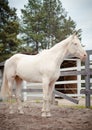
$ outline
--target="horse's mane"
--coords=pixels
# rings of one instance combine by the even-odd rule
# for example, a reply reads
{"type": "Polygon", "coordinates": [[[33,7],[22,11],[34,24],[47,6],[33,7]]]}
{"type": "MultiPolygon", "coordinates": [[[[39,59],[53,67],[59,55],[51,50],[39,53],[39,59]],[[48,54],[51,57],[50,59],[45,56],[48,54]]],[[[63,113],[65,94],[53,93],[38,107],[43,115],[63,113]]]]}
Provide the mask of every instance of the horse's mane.
{"type": "Polygon", "coordinates": [[[48,53],[46,52],[50,49],[45,49],[41,51],[37,54],[43,54],[48,53]]]}
{"type": "Polygon", "coordinates": [[[58,43],[57,43],[52,47],[49,49],[45,49],[39,52],[38,55],[42,55],[46,54],[49,50],[51,50],[58,45],[62,46],[60,45],[64,46],[62,45],[66,44],[66,42],[70,40],[72,37],[72,35],[70,35],[70,36],[63,40],[58,43]]]}

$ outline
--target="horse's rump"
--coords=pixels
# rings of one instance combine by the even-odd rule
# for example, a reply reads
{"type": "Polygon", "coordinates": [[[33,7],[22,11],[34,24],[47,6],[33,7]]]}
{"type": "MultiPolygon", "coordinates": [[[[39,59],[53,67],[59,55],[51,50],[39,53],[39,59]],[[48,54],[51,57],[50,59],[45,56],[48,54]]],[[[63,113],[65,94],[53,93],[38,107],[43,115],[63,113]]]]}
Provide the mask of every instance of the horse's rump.
{"type": "Polygon", "coordinates": [[[1,94],[0,94],[3,99],[7,98],[9,95],[9,89],[7,77],[5,71],[4,69],[3,80],[1,88],[1,94]]]}

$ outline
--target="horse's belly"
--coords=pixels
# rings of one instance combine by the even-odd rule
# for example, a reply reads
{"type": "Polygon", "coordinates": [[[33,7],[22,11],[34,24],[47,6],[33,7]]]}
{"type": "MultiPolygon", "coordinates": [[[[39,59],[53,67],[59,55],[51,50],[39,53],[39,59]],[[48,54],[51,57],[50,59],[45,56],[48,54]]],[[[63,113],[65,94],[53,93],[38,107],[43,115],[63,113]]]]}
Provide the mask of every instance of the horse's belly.
{"type": "Polygon", "coordinates": [[[33,67],[34,68],[25,67],[21,68],[23,67],[18,67],[17,70],[16,76],[17,74],[20,78],[29,82],[42,82],[42,77],[40,73],[37,69],[33,67]]]}
{"type": "Polygon", "coordinates": [[[22,60],[18,63],[16,71],[16,75],[17,75],[24,80],[28,81],[29,82],[42,82],[43,79],[46,78],[51,81],[56,80],[59,76],[59,70],[54,63],[48,64],[47,65],[45,61],[43,62],[39,61],[39,63],[36,59],[35,61],[33,60],[22,60]]]}
{"type": "Polygon", "coordinates": [[[20,77],[20,78],[29,82],[42,82],[42,79],[40,75],[38,77],[38,74],[36,74],[29,72],[31,73],[24,73],[26,72],[22,73],[24,72],[16,74],[20,77]]]}

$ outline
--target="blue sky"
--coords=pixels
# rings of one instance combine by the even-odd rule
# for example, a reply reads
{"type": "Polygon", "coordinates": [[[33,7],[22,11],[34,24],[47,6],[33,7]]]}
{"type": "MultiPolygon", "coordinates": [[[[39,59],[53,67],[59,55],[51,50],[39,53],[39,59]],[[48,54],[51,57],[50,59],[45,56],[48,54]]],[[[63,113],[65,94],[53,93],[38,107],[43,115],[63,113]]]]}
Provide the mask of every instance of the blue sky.
{"type": "MultiPolygon", "coordinates": [[[[75,21],[77,25],[76,29],[80,29],[81,28],[83,32],[82,33],[82,44],[85,45],[85,49],[88,50],[92,50],[92,0],[61,0],[63,7],[68,12],[68,16],[72,16],[70,17],[75,21]]],[[[21,10],[27,2],[29,0],[9,0],[9,4],[11,7],[15,7],[17,9],[17,13],[19,17],[21,14],[20,8],[21,10]]]]}

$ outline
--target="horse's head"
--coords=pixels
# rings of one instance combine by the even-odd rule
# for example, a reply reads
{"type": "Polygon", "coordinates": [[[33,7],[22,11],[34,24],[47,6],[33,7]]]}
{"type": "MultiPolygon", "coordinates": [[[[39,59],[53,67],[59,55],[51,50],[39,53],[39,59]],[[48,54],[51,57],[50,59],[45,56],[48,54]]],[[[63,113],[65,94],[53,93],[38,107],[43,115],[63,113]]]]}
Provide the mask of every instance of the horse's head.
{"type": "Polygon", "coordinates": [[[84,50],[77,35],[76,34],[75,32],[71,37],[70,35],[70,40],[68,48],[68,51],[71,56],[77,57],[84,61],[86,59],[87,55],[86,51],[84,50]]]}

